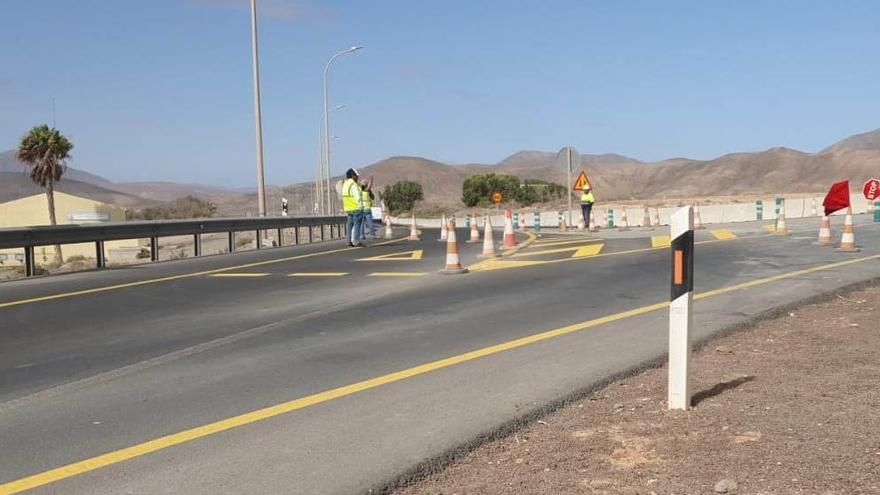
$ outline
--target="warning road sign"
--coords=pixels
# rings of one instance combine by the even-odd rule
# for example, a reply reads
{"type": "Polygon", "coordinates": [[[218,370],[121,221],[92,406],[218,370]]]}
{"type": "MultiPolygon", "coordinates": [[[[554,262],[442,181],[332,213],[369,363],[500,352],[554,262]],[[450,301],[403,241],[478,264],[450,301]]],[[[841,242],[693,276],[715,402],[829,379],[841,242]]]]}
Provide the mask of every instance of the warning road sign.
{"type": "Polygon", "coordinates": [[[503,199],[503,194],[499,191],[494,191],[492,195],[492,202],[497,205],[501,203],[503,199]]]}
{"type": "Polygon", "coordinates": [[[585,186],[589,186],[590,190],[592,188],[591,183],[588,177],[585,172],[581,171],[576,180],[573,187],[573,191],[582,191],[585,186]]]}

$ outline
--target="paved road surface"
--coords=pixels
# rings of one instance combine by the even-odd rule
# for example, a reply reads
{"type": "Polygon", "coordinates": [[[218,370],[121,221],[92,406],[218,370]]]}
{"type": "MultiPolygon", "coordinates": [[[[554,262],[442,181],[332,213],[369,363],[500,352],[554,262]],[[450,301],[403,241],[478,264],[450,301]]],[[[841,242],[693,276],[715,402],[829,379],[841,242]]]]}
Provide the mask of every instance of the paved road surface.
{"type": "MultiPolygon", "coordinates": [[[[460,243],[464,262],[475,270],[464,276],[439,276],[446,248],[430,230],[422,242],[399,242],[352,250],[341,244],[285,248],[0,284],[0,495],[33,486],[35,493],[93,494],[144,493],[358,493],[393,478],[413,466],[545,404],[661,354],[665,348],[669,260],[662,229],[595,235],[550,235],[500,261],[478,262],[479,245],[460,243]]],[[[698,338],[777,306],[880,275],[880,228],[860,217],[857,237],[864,250],[854,255],[812,245],[818,225],[815,220],[789,221],[796,235],[784,237],[767,234],[758,224],[733,225],[697,232],[696,278],[698,338]]]]}

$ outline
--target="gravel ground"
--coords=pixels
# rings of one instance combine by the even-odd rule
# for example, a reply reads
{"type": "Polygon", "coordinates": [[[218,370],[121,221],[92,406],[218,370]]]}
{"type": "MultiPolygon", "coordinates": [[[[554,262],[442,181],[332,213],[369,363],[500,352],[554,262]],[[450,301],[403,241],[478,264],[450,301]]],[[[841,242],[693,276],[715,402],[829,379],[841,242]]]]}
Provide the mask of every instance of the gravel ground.
{"type": "Polygon", "coordinates": [[[876,320],[880,307],[880,288],[875,287],[836,297],[828,302],[804,307],[776,319],[763,321],[754,328],[715,340],[693,356],[692,373],[695,408],[688,412],[667,412],[665,404],[666,368],[654,369],[613,384],[522,429],[511,436],[486,444],[421,482],[398,490],[395,494],[655,494],[728,493],[751,494],[880,494],[880,325],[876,320]]]}

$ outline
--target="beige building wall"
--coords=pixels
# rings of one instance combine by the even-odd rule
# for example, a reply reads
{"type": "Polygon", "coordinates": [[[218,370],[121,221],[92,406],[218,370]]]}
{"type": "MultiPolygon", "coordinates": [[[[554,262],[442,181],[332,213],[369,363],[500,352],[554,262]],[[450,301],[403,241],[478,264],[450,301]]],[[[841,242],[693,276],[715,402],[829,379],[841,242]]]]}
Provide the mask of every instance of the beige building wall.
{"type": "MultiPolygon", "coordinates": [[[[54,195],[55,200],[56,218],[58,224],[89,224],[125,221],[125,210],[120,207],[94,200],[56,191],[54,195]]],[[[41,193],[0,204],[0,228],[9,228],[50,225],[46,193],[41,193]]],[[[86,258],[95,258],[95,244],[91,243],[62,245],[62,253],[65,259],[74,256],[82,256],[86,258]]],[[[23,263],[24,255],[22,249],[0,249],[0,266],[17,266],[23,263]]],[[[35,249],[35,260],[37,264],[45,264],[54,261],[54,246],[40,246],[35,249]]],[[[138,240],[109,241],[105,243],[105,252],[121,248],[137,248],[138,240]]]]}

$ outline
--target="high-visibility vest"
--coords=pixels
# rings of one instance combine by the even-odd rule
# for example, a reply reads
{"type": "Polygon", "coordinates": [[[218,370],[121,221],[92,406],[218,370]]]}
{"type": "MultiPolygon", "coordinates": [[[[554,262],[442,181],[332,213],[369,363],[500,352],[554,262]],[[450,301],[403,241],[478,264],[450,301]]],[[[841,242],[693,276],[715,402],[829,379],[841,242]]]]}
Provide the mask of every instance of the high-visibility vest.
{"type": "Polygon", "coordinates": [[[370,196],[370,192],[366,189],[362,189],[362,196],[363,210],[367,210],[372,208],[372,200],[370,196]]]}
{"type": "Polygon", "coordinates": [[[581,195],[580,200],[582,204],[591,204],[595,202],[594,197],[592,191],[593,190],[586,191],[588,190],[583,190],[581,195]]]}
{"type": "Polygon", "coordinates": [[[343,210],[347,213],[360,211],[362,208],[361,203],[362,205],[361,189],[356,180],[350,178],[345,180],[342,187],[342,194],[343,210]]]}

